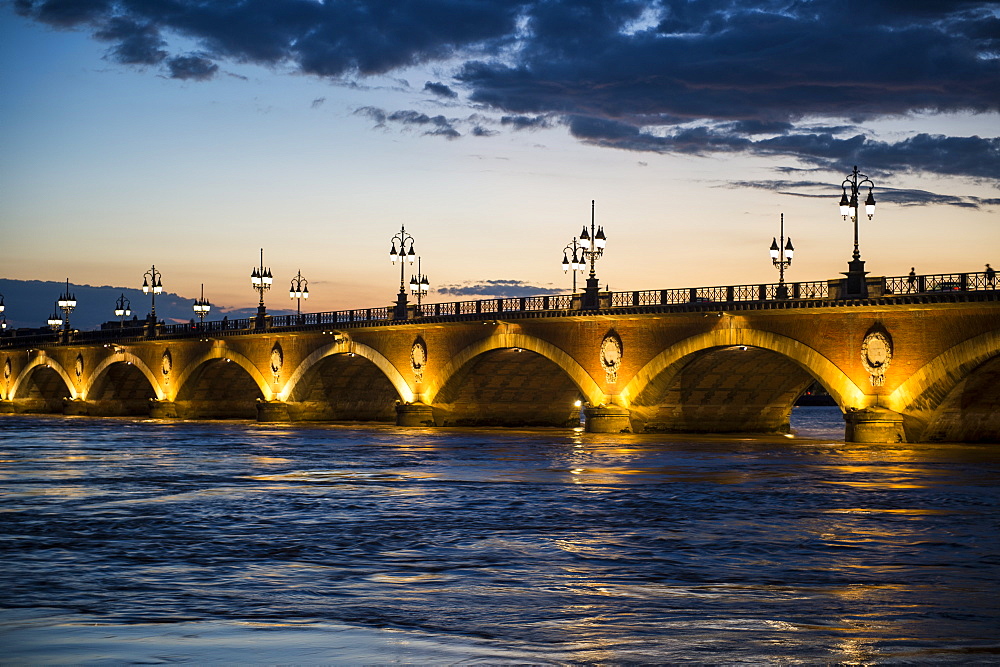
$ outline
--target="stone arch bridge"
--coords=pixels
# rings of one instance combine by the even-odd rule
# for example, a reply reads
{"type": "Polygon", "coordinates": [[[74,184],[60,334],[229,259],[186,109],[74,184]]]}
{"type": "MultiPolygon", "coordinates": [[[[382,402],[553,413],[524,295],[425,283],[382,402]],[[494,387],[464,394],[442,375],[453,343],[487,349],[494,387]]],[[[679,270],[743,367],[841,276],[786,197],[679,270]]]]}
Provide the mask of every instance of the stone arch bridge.
{"type": "Polygon", "coordinates": [[[667,291],[602,293],[599,308],[581,311],[571,297],[504,299],[413,307],[405,320],[392,319],[392,309],[371,309],[227,323],[79,333],[61,344],[54,337],[5,337],[0,346],[0,411],[104,416],[147,415],[156,418],[245,418],[266,421],[328,420],[392,422],[404,426],[493,425],[577,426],[582,405],[587,430],[594,432],[787,432],[792,405],[808,386],[819,381],[845,414],[847,440],[869,442],[1000,441],[1000,299],[992,289],[876,295],[852,300],[799,292],[788,298],[733,298],[733,292],[704,297],[692,290],[681,299],[668,298],[667,291]]]}

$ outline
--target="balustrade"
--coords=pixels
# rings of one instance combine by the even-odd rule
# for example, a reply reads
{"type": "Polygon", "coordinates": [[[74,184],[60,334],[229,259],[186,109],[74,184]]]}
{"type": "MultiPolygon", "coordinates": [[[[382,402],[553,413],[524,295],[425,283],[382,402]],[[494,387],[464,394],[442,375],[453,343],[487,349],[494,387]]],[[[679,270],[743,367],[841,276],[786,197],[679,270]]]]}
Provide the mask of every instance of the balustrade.
{"type": "MultiPolygon", "coordinates": [[[[779,296],[779,283],[611,292],[610,309],[646,307],[703,305],[745,302],[796,301],[830,298],[829,281],[786,283],[787,297],[779,296]]],[[[417,305],[413,306],[413,316],[420,318],[526,312],[573,311],[575,294],[511,297],[417,305]]],[[[957,292],[996,291],[997,277],[982,272],[889,277],[882,278],[882,294],[886,297],[903,297],[921,294],[928,295],[957,292]]],[[[326,326],[375,324],[395,321],[393,307],[372,308],[289,315],[268,316],[268,328],[274,330],[308,330],[326,326]]],[[[243,335],[256,331],[255,318],[224,319],[215,321],[162,325],[157,328],[156,338],[243,335]]],[[[144,340],[144,327],[129,326],[73,332],[71,343],[125,342],[144,340]]],[[[0,347],[38,347],[58,344],[56,337],[50,330],[33,329],[29,330],[8,330],[0,336],[0,347]]]]}

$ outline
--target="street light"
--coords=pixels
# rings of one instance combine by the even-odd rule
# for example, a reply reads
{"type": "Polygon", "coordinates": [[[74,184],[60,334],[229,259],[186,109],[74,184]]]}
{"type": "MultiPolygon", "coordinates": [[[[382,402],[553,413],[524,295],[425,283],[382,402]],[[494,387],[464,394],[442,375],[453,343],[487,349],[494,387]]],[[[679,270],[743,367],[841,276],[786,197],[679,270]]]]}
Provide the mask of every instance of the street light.
{"type": "Polygon", "coordinates": [[[4,297],[0,292],[0,330],[7,328],[7,322],[5,316],[1,314],[5,311],[4,297]]]}
{"type": "Polygon", "coordinates": [[[308,285],[308,281],[301,275],[301,271],[299,270],[296,277],[291,280],[289,295],[291,299],[297,299],[297,317],[301,318],[301,300],[309,298],[308,285]]]}
{"type": "Polygon", "coordinates": [[[582,258],[589,262],[590,270],[582,304],[584,309],[595,309],[599,307],[598,296],[599,282],[596,276],[595,264],[597,259],[603,256],[603,252],[606,244],[606,238],[602,227],[595,227],[595,203],[592,199],[592,211],[590,231],[584,226],[579,237],[582,258]]]}
{"type": "Polygon", "coordinates": [[[859,172],[857,166],[854,166],[852,174],[842,182],[842,197],[840,201],[840,212],[845,221],[849,216],[853,222],[854,232],[854,242],[853,257],[847,275],[847,286],[845,296],[863,297],[868,296],[865,281],[864,263],[861,259],[859,247],[859,223],[860,213],[859,190],[867,185],[868,193],[864,203],[866,214],[871,221],[875,210],[875,200],[873,196],[874,184],[867,176],[859,172]],[[850,185],[850,193],[847,192],[850,185]]]}
{"type": "Polygon", "coordinates": [[[124,318],[131,315],[130,302],[125,296],[123,292],[117,301],[114,312],[116,316],[120,317],[120,328],[124,329],[124,318]]]}
{"type": "Polygon", "coordinates": [[[74,295],[69,292],[69,282],[67,277],[66,284],[66,288],[65,293],[61,294],[57,302],[58,308],[62,310],[64,315],[63,324],[63,336],[64,342],[68,342],[69,336],[69,315],[76,306],[77,302],[74,295]]]}
{"type": "Polygon", "coordinates": [[[53,313],[49,317],[47,321],[48,325],[54,330],[52,331],[57,331],[63,324],[63,319],[59,317],[58,312],[58,301],[54,306],[53,313]]]}
{"type": "Polygon", "coordinates": [[[586,261],[582,252],[578,253],[581,249],[577,237],[574,237],[571,243],[565,246],[561,265],[564,273],[572,270],[573,275],[572,290],[575,295],[577,286],[577,272],[582,273],[586,268],[586,261]],[[572,259],[568,258],[567,252],[572,251],[572,259]]]}
{"type": "Polygon", "coordinates": [[[412,265],[416,259],[413,236],[405,231],[405,225],[401,225],[401,231],[392,237],[391,242],[390,260],[394,265],[398,260],[400,264],[400,284],[395,313],[395,319],[407,319],[407,298],[404,281],[405,267],[407,262],[412,265]],[[397,253],[397,241],[400,245],[397,253]]]}
{"type": "Polygon", "coordinates": [[[787,287],[784,283],[784,270],[791,266],[794,250],[790,237],[786,241],[784,235],[784,228],[783,213],[781,214],[780,242],[774,237],[770,248],[770,255],[774,266],[779,269],[779,284],[777,290],[776,297],[780,299],[784,299],[788,298],[788,294],[787,287]]]}
{"type": "Polygon", "coordinates": [[[263,265],[263,250],[261,247],[260,254],[260,266],[253,268],[251,275],[251,281],[253,289],[257,290],[260,296],[257,317],[257,327],[262,329],[265,323],[266,309],[264,303],[264,292],[269,290],[273,281],[271,270],[263,265]]]}
{"type": "Polygon", "coordinates": [[[417,257],[418,271],[416,275],[412,276],[411,275],[410,286],[411,293],[417,297],[418,306],[420,305],[422,296],[429,294],[429,281],[427,276],[421,272],[421,258],[417,257]]]}
{"type": "Polygon", "coordinates": [[[211,309],[211,305],[209,301],[204,298],[204,284],[201,284],[201,295],[200,299],[195,300],[193,304],[193,309],[199,318],[199,325],[203,324],[204,319],[211,309]]]}
{"type": "Polygon", "coordinates": [[[151,294],[151,311],[150,318],[154,327],[157,321],[155,310],[155,296],[163,291],[161,280],[162,276],[160,272],[155,269],[155,265],[152,265],[151,269],[144,274],[144,282],[142,286],[143,294],[151,294]]]}

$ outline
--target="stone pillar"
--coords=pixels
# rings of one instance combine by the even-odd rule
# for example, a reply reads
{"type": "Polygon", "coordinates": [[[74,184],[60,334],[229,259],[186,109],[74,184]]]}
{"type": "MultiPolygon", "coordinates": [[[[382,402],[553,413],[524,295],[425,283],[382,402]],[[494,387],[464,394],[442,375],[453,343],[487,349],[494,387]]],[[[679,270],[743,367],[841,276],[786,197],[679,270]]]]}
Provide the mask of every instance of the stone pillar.
{"type": "Polygon", "coordinates": [[[905,441],[902,415],[888,409],[879,407],[870,407],[859,409],[850,409],[843,415],[846,423],[845,436],[845,441],[861,443],[896,443],[905,441]]]}
{"type": "Polygon", "coordinates": [[[588,277],[585,288],[582,295],[581,309],[586,310],[595,310],[600,308],[599,281],[596,277],[588,277]]]}
{"type": "Polygon", "coordinates": [[[64,405],[63,414],[70,416],[85,416],[90,414],[90,406],[88,402],[84,400],[64,399],[64,405]]]}
{"type": "Polygon", "coordinates": [[[865,264],[863,260],[857,259],[849,262],[849,271],[843,274],[846,278],[843,292],[840,294],[840,298],[867,298],[868,294],[866,277],[865,264]]]}
{"type": "Polygon", "coordinates": [[[158,419],[167,419],[178,418],[178,414],[176,404],[170,401],[163,401],[151,399],[150,404],[150,409],[149,413],[151,418],[158,419]]]}
{"type": "Polygon", "coordinates": [[[406,292],[402,291],[397,296],[397,300],[393,307],[393,320],[407,320],[411,318],[411,310],[408,304],[406,292]]]}
{"type": "Polygon", "coordinates": [[[421,403],[398,403],[396,406],[396,426],[406,427],[434,426],[435,423],[431,406],[421,403]]]}
{"type": "Polygon", "coordinates": [[[632,429],[629,411],[621,406],[611,405],[607,406],[589,407],[584,408],[585,422],[585,431],[592,433],[631,433],[632,429]]]}
{"type": "Polygon", "coordinates": [[[286,422],[291,421],[287,403],[282,401],[261,401],[256,404],[258,422],[286,422]]]}

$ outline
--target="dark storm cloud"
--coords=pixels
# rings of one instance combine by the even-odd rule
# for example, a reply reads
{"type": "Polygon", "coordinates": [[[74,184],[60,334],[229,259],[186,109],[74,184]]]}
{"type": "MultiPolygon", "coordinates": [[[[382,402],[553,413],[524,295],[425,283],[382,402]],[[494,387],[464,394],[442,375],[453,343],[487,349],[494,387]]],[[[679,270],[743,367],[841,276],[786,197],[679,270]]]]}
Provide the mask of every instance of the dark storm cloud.
{"type": "Polygon", "coordinates": [[[488,280],[477,282],[467,282],[439,287],[436,291],[442,295],[468,296],[480,298],[497,297],[495,298],[511,297],[540,296],[565,293],[569,290],[533,285],[522,281],[512,280],[488,280]]]}
{"type": "MultiPolygon", "coordinates": [[[[723,153],[767,154],[820,167],[864,162],[870,170],[927,172],[993,180],[1000,174],[996,139],[921,135],[883,143],[857,128],[862,122],[916,114],[1000,111],[1000,3],[984,0],[811,0],[654,0],[248,0],[222,3],[199,0],[16,0],[15,7],[24,16],[61,28],[81,28],[110,43],[109,56],[118,62],[141,66],[160,64],[176,79],[211,79],[222,60],[286,67],[297,72],[340,79],[388,73],[410,65],[433,62],[456,69],[452,82],[426,82],[424,91],[454,100],[460,91],[483,112],[500,117],[499,126],[517,129],[564,124],[582,141],[623,150],[704,155],[723,153]],[[197,55],[171,53],[167,43],[176,35],[196,43],[197,55]]],[[[455,125],[430,122],[426,133],[457,137],[455,125]]],[[[415,121],[402,117],[390,121],[412,126],[415,121]]]]}

